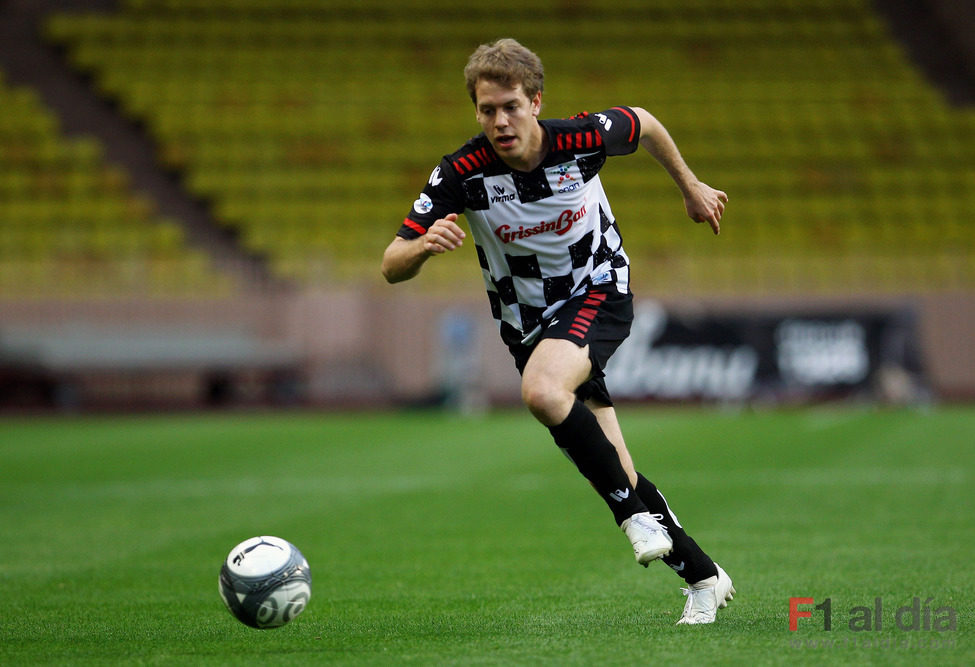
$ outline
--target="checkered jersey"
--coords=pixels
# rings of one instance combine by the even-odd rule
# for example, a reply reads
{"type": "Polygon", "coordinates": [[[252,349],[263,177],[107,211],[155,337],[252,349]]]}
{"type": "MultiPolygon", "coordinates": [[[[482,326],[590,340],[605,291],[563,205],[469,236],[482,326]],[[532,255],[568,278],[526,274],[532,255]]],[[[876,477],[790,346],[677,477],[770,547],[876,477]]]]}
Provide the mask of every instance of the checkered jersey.
{"type": "Polygon", "coordinates": [[[437,220],[451,213],[464,213],[471,230],[494,318],[498,321],[503,340],[508,344],[534,342],[545,324],[568,299],[585,293],[593,284],[612,284],[621,294],[629,291],[629,261],[622,247],[622,238],[598,175],[608,156],[633,153],[639,144],[640,124],[630,108],[617,107],[595,114],[581,114],[571,119],[539,121],[549,140],[549,150],[542,164],[531,172],[514,171],[499,158],[483,133],[467,142],[460,150],[442,158],[397,234],[409,240],[421,236],[437,220]]]}

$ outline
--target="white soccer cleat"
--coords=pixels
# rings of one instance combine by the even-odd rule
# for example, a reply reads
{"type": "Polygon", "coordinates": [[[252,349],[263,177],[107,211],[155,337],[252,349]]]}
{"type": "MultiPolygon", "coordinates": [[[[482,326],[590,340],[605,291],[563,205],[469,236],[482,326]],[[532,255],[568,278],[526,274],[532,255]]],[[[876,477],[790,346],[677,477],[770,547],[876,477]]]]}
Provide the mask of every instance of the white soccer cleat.
{"type": "Polygon", "coordinates": [[[661,558],[671,552],[673,544],[664,526],[652,515],[648,512],[637,513],[622,522],[621,528],[633,545],[635,557],[638,562],[646,568],[651,561],[661,558]]]}
{"type": "Polygon", "coordinates": [[[722,568],[716,564],[717,576],[681,589],[687,599],[682,615],[676,624],[709,624],[715,622],[717,610],[726,607],[728,602],[732,600],[736,591],[730,578],[722,568]]]}

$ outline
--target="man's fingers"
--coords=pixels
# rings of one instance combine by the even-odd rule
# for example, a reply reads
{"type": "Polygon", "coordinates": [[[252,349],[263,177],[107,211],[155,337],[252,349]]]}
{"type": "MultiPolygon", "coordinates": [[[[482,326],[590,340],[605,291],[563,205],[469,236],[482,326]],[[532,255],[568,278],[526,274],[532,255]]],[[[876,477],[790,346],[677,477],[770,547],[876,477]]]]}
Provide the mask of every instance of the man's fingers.
{"type": "Polygon", "coordinates": [[[704,205],[702,213],[694,218],[696,222],[707,222],[715,235],[720,234],[720,221],[723,215],[728,198],[727,194],[723,191],[712,189],[713,197],[709,197],[710,201],[707,201],[704,205]]]}
{"type": "Polygon", "coordinates": [[[465,232],[456,224],[457,214],[451,213],[432,225],[425,235],[425,246],[428,252],[439,254],[447,251],[451,251],[462,245],[463,241],[466,236],[465,232]]]}
{"type": "Polygon", "coordinates": [[[439,254],[451,250],[455,249],[461,245],[461,241],[453,238],[447,235],[434,232],[428,232],[426,239],[426,246],[429,251],[439,254]]]}
{"type": "Polygon", "coordinates": [[[708,223],[715,235],[720,234],[720,225],[719,223],[723,213],[723,208],[716,206],[712,212],[698,214],[691,219],[698,223],[708,223]]]}
{"type": "Polygon", "coordinates": [[[436,231],[437,236],[447,242],[456,245],[461,245],[462,242],[466,235],[459,227],[454,224],[444,224],[446,225],[439,226],[436,231]]]}

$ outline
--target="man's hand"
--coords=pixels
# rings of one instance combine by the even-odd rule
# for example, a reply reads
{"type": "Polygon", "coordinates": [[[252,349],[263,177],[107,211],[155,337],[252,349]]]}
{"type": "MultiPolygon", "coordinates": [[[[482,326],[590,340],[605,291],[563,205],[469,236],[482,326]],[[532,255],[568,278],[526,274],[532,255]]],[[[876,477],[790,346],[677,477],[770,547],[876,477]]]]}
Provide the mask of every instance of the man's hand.
{"type": "Polygon", "coordinates": [[[433,223],[422,236],[409,240],[396,236],[384,252],[381,270],[383,275],[389,283],[395,283],[410,279],[416,276],[427,259],[433,256],[454,250],[461,246],[466,234],[457,224],[458,214],[451,213],[433,223]]]}
{"type": "Polygon", "coordinates": [[[716,236],[720,231],[720,223],[728,198],[727,194],[698,181],[684,197],[685,208],[690,218],[698,223],[707,222],[716,236]]]}
{"type": "Polygon", "coordinates": [[[456,223],[458,215],[450,212],[445,218],[439,219],[432,224],[422,238],[423,249],[429,254],[441,254],[448,251],[452,251],[461,246],[466,234],[456,223]]]}
{"type": "Polygon", "coordinates": [[[720,223],[728,197],[723,191],[717,190],[697,180],[681,156],[679,150],[664,126],[653,116],[642,107],[630,107],[640,121],[640,143],[667,171],[683,193],[686,210],[690,218],[696,222],[708,222],[715,235],[720,233],[720,223]]]}

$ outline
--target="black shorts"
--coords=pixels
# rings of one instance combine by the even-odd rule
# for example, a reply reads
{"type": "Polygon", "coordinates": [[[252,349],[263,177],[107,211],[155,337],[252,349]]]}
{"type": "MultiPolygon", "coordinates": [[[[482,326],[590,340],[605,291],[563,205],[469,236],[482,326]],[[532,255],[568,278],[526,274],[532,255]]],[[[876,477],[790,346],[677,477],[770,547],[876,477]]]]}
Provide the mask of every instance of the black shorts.
{"type": "Polygon", "coordinates": [[[589,346],[589,355],[592,366],[592,377],[575,390],[576,396],[583,401],[590,399],[611,407],[613,403],[604,380],[604,370],[608,360],[629,334],[633,318],[633,294],[621,294],[612,285],[604,288],[594,287],[586,294],[569,300],[546,324],[538,339],[530,345],[516,344],[508,346],[519,372],[523,372],[528,360],[538,343],[542,340],[551,338],[571,341],[580,347],[589,346]]]}

